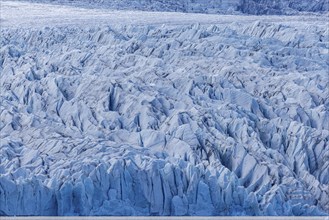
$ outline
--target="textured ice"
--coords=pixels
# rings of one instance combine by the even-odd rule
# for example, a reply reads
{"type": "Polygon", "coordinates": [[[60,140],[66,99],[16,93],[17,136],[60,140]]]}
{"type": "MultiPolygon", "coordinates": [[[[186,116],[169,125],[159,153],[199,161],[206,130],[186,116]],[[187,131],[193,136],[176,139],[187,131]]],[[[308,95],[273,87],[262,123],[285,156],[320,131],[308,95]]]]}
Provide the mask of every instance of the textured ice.
{"type": "Polygon", "coordinates": [[[123,9],[127,9],[153,11],[173,11],[186,12],[209,13],[214,14],[218,13],[225,14],[235,14],[239,13],[260,15],[269,14],[274,14],[278,15],[283,14],[289,15],[293,14],[318,12],[325,13],[329,11],[329,2],[326,0],[164,0],[166,1],[160,0],[50,0],[29,0],[35,2],[43,2],[56,4],[75,5],[91,8],[102,8],[123,9]]]}
{"type": "MultiPolygon", "coordinates": [[[[104,12],[93,20],[78,16],[82,9],[63,7],[63,17],[55,18],[57,6],[30,4],[36,10],[48,8],[49,13],[38,17],[26,8],[30,3],[2,2],[2,17],[0,63],[1,76],[0,169],[0,215],[329,215],[329,94],[328,57],[329,39],[325,16],[272,17],[193,15],[186,21],[183,14],[145,13],[145,20],[120,20],[126,12],[104,12]],[[15,17],[15,5],[21,9],[21,17],[15,17]],[[159,18],[166,20],[164,25],[159,25],[159,18]],[[29,25],[34,18],[36,26],[29,25]]],[[[130,18],[139,17],[139,12],[129,12],[130,18]]],[[[83,9],[87,15],[93,16],[94,10],[83,9]]]]}

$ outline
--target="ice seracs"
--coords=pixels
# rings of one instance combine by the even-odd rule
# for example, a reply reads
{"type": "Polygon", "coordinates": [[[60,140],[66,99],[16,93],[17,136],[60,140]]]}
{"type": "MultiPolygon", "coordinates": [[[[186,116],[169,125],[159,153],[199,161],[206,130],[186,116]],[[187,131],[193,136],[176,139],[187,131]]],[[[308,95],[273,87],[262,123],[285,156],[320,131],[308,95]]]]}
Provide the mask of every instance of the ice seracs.
{"type": "Polygon", "coordinates": [[[328,215],[329,203],[328,143],[329,101],[328,53],[328,31],[322,16],[300,16],[301,22],[292,17],[264,17],[263,21],[254,17],[223,17],[223,22],[216,24],[204,22],[188,25],[184,23],[160,25],[153,21],[144,25],[103,24],[96,27],[90,22],[73,27],[66,24],[33,28],[27,25],[22,28],[5,26],[1,31],[0,70],[1,111],[0,215],[328,215]]]}

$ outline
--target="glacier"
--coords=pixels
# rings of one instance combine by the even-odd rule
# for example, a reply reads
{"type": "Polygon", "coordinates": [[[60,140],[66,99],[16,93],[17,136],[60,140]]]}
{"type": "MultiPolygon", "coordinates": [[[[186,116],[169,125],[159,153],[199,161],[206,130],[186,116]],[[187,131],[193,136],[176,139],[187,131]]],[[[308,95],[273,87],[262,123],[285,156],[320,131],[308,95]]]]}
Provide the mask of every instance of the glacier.
{"type": "MultiPolygon", "coordinates": [[[[326,0],[164,0],[88,0],[28,0],[34,2],[61,5],[70,5],[88,8],[107,8],[125,10],[129,9],[131,10],[154,11],[168,11],[201,13],[220,14],[240,14],[238,13],[257,15],[289,15],[311,13],[328,13],[329,9],[329,2],[326,0]]],[[[20,1],[27,1],[25,0],[17,0],[20,1]]]]}
{"type": "Polygon", "coordinates": [[[157,12],[117,11],[12,1],[1,1],[0,75],[0,153],[0,216],[29,215],[165,215],[205,216],[212,215],[329,215],[329,32],[325,15],[271,16],[215,15],[157,12]]]}

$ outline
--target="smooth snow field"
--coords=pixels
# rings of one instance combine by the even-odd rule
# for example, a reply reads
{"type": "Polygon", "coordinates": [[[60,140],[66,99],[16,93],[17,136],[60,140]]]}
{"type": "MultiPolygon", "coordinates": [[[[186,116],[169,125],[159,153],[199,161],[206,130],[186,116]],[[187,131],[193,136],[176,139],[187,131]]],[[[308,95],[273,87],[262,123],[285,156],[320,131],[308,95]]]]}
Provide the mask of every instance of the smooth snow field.
{"type": "Polygon", "coordinates": [[[301,14],[293,16],[266,16],[203,14],[164,12],[131,11],[12,1],[1,1],[0,72],[0,216],[29,215],[58,215],[173,216],[272,215],[289,216],[294,215],[329,216],[329,27],[328,14],[301,14]]]}

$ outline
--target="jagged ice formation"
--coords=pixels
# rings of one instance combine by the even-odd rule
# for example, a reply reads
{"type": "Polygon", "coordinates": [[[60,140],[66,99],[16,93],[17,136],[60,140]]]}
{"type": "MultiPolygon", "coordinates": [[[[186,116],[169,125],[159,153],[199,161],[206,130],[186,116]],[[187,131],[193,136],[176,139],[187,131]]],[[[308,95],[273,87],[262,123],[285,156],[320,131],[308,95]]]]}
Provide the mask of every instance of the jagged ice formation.
{"type": "Polygon", "coordinates": [[[328,30],[320,17],[305,17],[306,22],[274,21],[258,21],[254,17],[247,21],[242,17],[227,17],[225,22],[218,24],[115,25],[55,26],[28,28],[1,28],[0,68],[1,72],[0,175],[0,215],[328,215],[329,211],[329,135],[328,30]]]}

